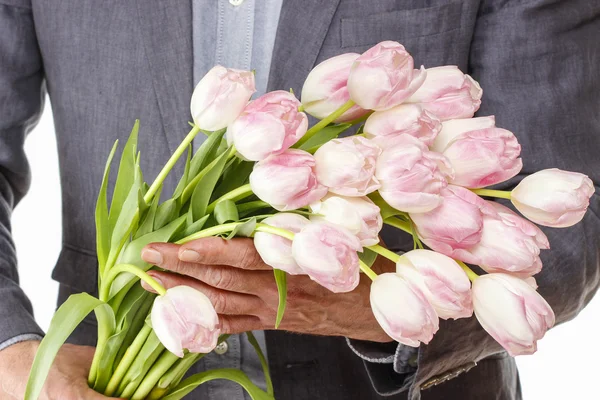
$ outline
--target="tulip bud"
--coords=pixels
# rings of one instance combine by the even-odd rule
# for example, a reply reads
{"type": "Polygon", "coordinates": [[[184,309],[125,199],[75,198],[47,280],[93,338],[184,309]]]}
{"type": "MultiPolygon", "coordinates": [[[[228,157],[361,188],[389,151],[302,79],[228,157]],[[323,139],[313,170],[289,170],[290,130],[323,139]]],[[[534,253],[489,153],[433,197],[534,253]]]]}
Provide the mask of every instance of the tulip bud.
{"type": "MultiPolygon", "coordinates": [[[[288,239],[278,235],[265,232],[255,232],[254,237],[254,244],[263,261],[268,265],[272,267],[286,272],[293,275],[303,274],[302,270],[298,265],[292,255],[292,241],[288,239]]],[[[300,232],[310,221],[301,215],[290,213],[279,213],[263,220],[262,223],[296,233],[300,232]]]]}
{"type": "MultiPolygon", "coordinates": [[[[302,89],[301,98],[304,109],[307,113],[319,119],[323,119],[333,113],[350,99],[347,86],[347,82],[351,67],[354,62],[360,55],[356,53],[347,53],[333,57],[322,62],[315,67],[309,74],[306,79],[302,89]]],[[[360,117],[368,112],[356,105],[355,105],[335,120],[335,122],[346,122],[360,117]]]]}
{"type": "Polygon", "coordinates": [[[457,66],[443,66],[426,69],[427,77],[419,89],[406,101],[410,103],[418,103],[427,110],[436,115],[441,121],[452,119],[473,117],[474,113],[479,109],[481,102],[482,94],[482,90],[479,84],[468,75],[462,73],[457,66]]]}
{"type": "Polygon", "coordinates": [[[348,81],[348,89],[352,100],[364,109],[370,109],[378,111],[389,109],[400,104],[414,93],[425,81],[426,73],[424,67],[419,70],[414,70],[414,62],[412,57],[401,44],[393,41],[383,41],[368,50],[356,59],[351,69],[348,81]]]}
{"type": "Polygon", "coordinates": [[[447,186],[447,179],[453,176],[452,168],[444,156],[428,150],[427,146],[417,139],[408,135],[402,135],[394,140],[394,146],[384,149],[377,162],[375,175],[381,185],[379,192],[385,201],[393,207],[401,211],[415,213],[426,212],[434,209],[439,206],[441,202],[440,191],[447,186]]]}
{"type": "Polygon", "coordinates": [[[329,194],[320,201],[310,205],[311,211],[318,214],[310,217],[311,221],[326,221],[343,227],[359,238],[362,246],[371,246],[379,243],[379,234],[383,225],[383,221],[380,212],[380,208],[376,205],[367,197],[342,197],[329,194]]]}
{"type": "Polygon", "coordinates": [[[546,331],[555,324],[555,315],[548,303],[526,282],[518,278],[505,274],[487,274],[476,279],[473,283],[473,298],[475,315],[484,329],[513,356],[536,353],[537,347],[537,341],[543,338],[546,331]]]}
{"type": "Polygon", "coordinates": [[[367,120],[364,127],[364,131],[367,138],[376,139],[378,144],[384,144],[403,134],[409,135],[419,139],[428,146],[432,144],[435,138],[440,131],[442,126],[439,120],[432,114],[415,104],[402,104],[388,110],[373,113],[367,120]]]}
{"type": "Polygon", "coordinates": [[[282,211],[288,211],[307,206],[319,200],[327,194],[327,188],[318,182],[315,171],[315,160],[312,155],[304,151],[296,149],[290,149],[278,155],[272,156],[257,163],[250,175],[250,185],[254,194],[277,210],[282,211]]]}
{"type": "Polygon", "coordinates": [[[448,158],[455,172],[455,176],[451,183],[457,185],[472,188],[480,188],[496,184],[507,180],[515,176],[522,169],[522,161],[519,157],[521,149],[516,137],[510,131],[495,127],[495,120],[493,116],[468,119],[457,119],[444,122],[443,127],[433,144],[432,150],[441,153],[448,158]]]}
{"type": "Polygon", "coordinates": [[[469,190],[458,186],[450,185],[439,193],[442,199],[441,205],[435,209],[426,213],[411,213],[410,217],[415,225],[419,237],[432,249],[455,259],[476,264],[478,260],[471,254],[470,249],[480,241],[483,227],[483,215],[488,214],[495,215],[495,210],[481,198],[469,190]]]}
{"type": "Polygon", "coordinates": [[[397,273],[418,286],[434,308],[440,318],[445,319],[456,319],[470,317],[473,313],[471,293],[471,284],[466,274],[456,261],[442,254],[433,251],[420,249],[407,252],[400,259],[397,264],[397,273]]]}
{"type": "Polygon", "coordinates": [[[201,292],[188,286],[177,286],[167,290],[166,294],[155,299],[151,314],[152,327],[156,335],[167,350],[179,357],[185,356],[182,350],[186,349],[193,353],[209,353],[216,347],[220,332],[218,316],[209,299],[201,292]]]}
{"type": "Polygon", "coordinates": [[[582,220],[589,205],[589,200],[595,191],[593,182],[584,174],[556,169],[546,169],[535,173],[524,178],[511,193],[511,199],[513,204],[525,217],[538,224],[546,226],[559,228],[572,226],[582,220]]]}
{"type": "Polygon", "coordinates": [[[254,74],[250,71],[231,69],[218,65],[210,70],[199,82],[193,92],[191,100],[191,113],[195,124],[201,128],[210,131],[223,129],[233,122],[241,113],[252,95],[256,91],[254,74]]]}
{"type": "Polygon", "coordinates": [[[482,234],[480,242],[469,251],[476,259],[476,263],[488,272],[503,272],[512,273],[520,277],[525,277],[537,274],[542,268],[542,262],[539,256],[541,249],[549,249],[549,242],[544,233],[534,224],[520,217],[507,208],[495,202],[486,202],[496,210],[496,215],[489,214],[484,216],[482,234]]]}
{"type": "Polygon", "coordinates": [[[316,162],[316,172],[319,182],[328,187],[331,192],[341,195],[350,196],[363,196],[377,190],[380,185],[374,175],[377,158],[381,153],[381,149],[374,143],[360,136],[353,136],[345,138],[330,140],[320,147],[314,155],[316,162]]]}
{"type": "Polygon", "coordinates": [[[434,309],[417,285],[401,276],[395,273],[382,273],[374,280],[371,286],[370,301],[372,309],[376,319],[384,331],[392,338],[400,343],[417,348],[421,343],[429,343],[439,328],[439,319],[434,309]]]}
{"type": "Polygon", "coordinates": [[[305,113],[297,111],[300,103],[293,94],[285,91],[276,91],[267,93],[248,104],[242,113],[229,127],[227,131],[228,144],[234,143],[236,149],[245,159],[253,161],[260,161],[271,155],[279,154],[291,147],[305,134],[308,126],[308,120],[305,113]]]}
{"type": "Polygon", "coordinates": [[[357,251],[362,251],[359,239],[343,227],[323,222],[313,222],[303,228],[300,232],[296,234],[292,244],[292,253],[297,263],[310,278],[324,287],[336,293],[350,292],[356,288],[359,282],[359,260],[357,251]]]}

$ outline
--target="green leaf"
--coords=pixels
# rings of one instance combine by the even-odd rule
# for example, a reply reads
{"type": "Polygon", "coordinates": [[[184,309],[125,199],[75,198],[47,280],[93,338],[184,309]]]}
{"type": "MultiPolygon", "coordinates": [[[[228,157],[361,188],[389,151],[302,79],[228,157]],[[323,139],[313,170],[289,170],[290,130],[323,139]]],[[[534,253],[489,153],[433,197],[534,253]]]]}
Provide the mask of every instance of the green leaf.
{"type": "Polygon", "coordinates": [[[273,396],[266,393],[252,383],[246,374],[239,370],[233,369],[217,369],[193,375],[183,381],[178,385],[163,398],[163,400],[179,400],[191,392],[200,385],[209,381],[217,379],[224,379],[235,382],[243,387],[253,400],[274,400],[273,396]]]}
{"type": "Polygon", "coordinates": [[[96,239],[97,254],[100,272],[99,277],[103,275],[104,269],[110,249],[110,239],[112,231],[109,222],[109,218],[107,202],[107,190],[109,173],[111,164],[118,145],[118,139],[114,144],[107,160],[99,193],[96,205],[95,213],[96,239]]]}
{"type": "Polygon", "coordinates": [[[371,250],[365,247],[364,246],[363,251],[364,252],[359,252],[358,255],[359,255],[359,259],[364,262],[367,266],[372,267],[372,266],[377,258],[378,254],[371,250]]]}
{"type": "MultiPolygon", "coordinates": [[[[142,222],[134,234],[133,237],[134,240],[140,237],[153,231],[154,229],[154,222],[157,210],[160,200],[160,195],[162,190],[162,186],[157,192],[153,198],[150,207],[142,218],[141,217],[142,222]]],[[[142,214],[139,215],[142,216],[142,214]]]]}
{"type": "Polygon", "coordinates": [[[176,199],[171,198],[167,200],[158,207],[155,218],[154,223],[154,230],[160,229],[166,225],[177,217],[179,213],[179,204],[176,199]]]}
{"type": "Polygon", "coordinates": [[[107,338],[111,329],[114,329],[114,314],[109,305],[97,299],[86,293],[81,293],[69,297],[61,307],[57,310],[52,319],[49,330],[40,344],[33,363],[26,389],[24,400],[37,400],[39,396],[52,364],[59,350],[69,336],[90,312],[96,310],[99,318],[99,343],[103,339],[103,335],[107,338]],[[111,322],[110,315],[112,318],[112,325],[111,322]]]}
{"type": "Polygon", "coordinates": [[[136,167],[137,149],[139,126],[139,120],[136,120],[129,137],[123,149],[116,181],[111,203],[109,218],[112,228],[116,226],[120,214],[126,200],[136,179],[136,167]]]}
{"type": "Polygon", "coordinates": [[[284,315],[286,307],[287,295],[287,274],[283,271],[274,268],[274,275],[276,282],[279,296],[279,300],[276,319],[275,328],[278,329],[284,315]]]}
{"type": "Polygon", "coordinates": [[[314,153],[317,149],[325,143],[339,136],[343,132],[352,126],[351,124],[340,124],[336,125],[331,125],[324,128],[305,142],[299,148],[306,151],[310,153],[314,153]]]}
{"type": "Polygon", "coordinates": [[[223,129],[212,133],[211,133],[198,149],[194,155],[191,161],[189,175],[190,180],[194,177],[212,161],[216,158],[221,141],[227,129],[223,129]]]}
{"type": "MultiPolygon", "coordinates": [[[[141,251],[147,244],[155,242],[168,242],[174,234],[182,226],[185,221],[185,216],[181,216],[175,220],[160,229],[145,235],[134,240],[127,245],[119,258],[118,263],[132,264],[146,272],[152,265],[147,263],[141,259],[141,251]]],[[[122,289],[131,281],[139,279],[135,275],[125,272],[118,275],[113,282],[110,291],[109,300],[113,298],[122,289]]]]}
{"type": "Polygon", "coordinates": [[[223,173],[223,178],[222,180],[215,190],[214,197],[218,198],[227,193],[237,188],[242,186],[248,182],[248,179],[254,167],[255,162],[250,162],[237,158],[232,160],[231,165],[227,166],[223,173]]]}
{"type": "Polygon", "coordinates": [[[190,169],[192,149],[192,145],[189,143],[184,171],[184,172],[176,187],[172,197],[176,199],[180,197],[188,182],[190,169]]]}
{"type": "Polygon", "coordinates": [[[181,237],[178,237],[177,240],[181,239],[188,236],[201,230],[210,216],[211,215],[206,215],[197,221],[187,225],[184,231],[182,232],[181,237]]]}
{"type": "Polygon", "coordinates": [[[272,380],[270,375],[269,366],[265,356],[259,344],[254,335],[251,331],[246,332],[248,340],[255,350],[256,353],[259,358],[265,376],[265,380],[267,389],[267,393],[272,396],[274,395],[274,390],[272,380]]]}
{"type": "Polygon", "coordinates": [[[217,220],[218,224],[223,224],[227,222],[234,222],[239,220],[238,210],[234,201],[230,200],[225,200],[218,203],[217,202],[214,212],[215,219],[217,220]]]}
{"type": "Polygon", "coordinates": [[[193,220],[195,221],[205,216],[207,207],[216,184],[224,168],[227,158],[228,152],[225,152],[219,156],[218,160],[213,167],[204,176],[198,183],[193,192],[191,199],[191,204],[190,208],[192,211],[193,220]]]}
{"type": "Polygon", "coordinates": [[[141,302],[140,307],[134,314],[129,327],[126,332],[126,336],[125,336],[115,359],[114,365],[116,366],[119,364],[129,347],[134,341],[136,337],[141,330],[145,323],[146,317],[148,316],[153,304],[154,295],[150,294],[146,296],[151,298],[141,302]]]}
{"type": "Polygon", "coordinates": [[[234,237],[249,237],[253,234],[256,227],[257,220],[254,216],[247,221],[241,224],[236,226],[225,238],[228,240],[234,237]]]}

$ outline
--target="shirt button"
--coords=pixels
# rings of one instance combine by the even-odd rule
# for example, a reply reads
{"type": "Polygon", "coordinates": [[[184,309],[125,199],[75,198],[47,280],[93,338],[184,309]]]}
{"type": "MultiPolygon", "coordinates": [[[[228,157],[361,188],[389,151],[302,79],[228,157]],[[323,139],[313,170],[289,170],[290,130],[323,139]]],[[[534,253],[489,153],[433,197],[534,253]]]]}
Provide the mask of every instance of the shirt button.
{"type": "MultiPolygon", "coordinates": [[[[228,345],[226,341],[223,341],[215,347],[214,352],[219,355],[221,355],[225,354],[228,350],[228,345]]],[[[230,0],[232,1],[234,0],[230,0]]]]}
{"type": "Polygon", "coordinates": [[[229,0],[229,3],[234,6],[239,6],[245,1],[243,0],[229,0]]]}

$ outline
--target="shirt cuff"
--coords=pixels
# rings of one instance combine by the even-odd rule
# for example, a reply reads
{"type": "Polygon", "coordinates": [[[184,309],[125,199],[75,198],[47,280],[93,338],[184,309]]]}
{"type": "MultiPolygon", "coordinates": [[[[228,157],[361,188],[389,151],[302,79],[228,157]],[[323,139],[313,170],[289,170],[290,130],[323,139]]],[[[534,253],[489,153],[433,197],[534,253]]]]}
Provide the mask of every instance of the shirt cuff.
{"type": "Polygon", "coordinates": [[[2,343],[0,343],[0,351],[4,350],[6,348],[15,344],[26,341],[39,341],[43,339],[44,338],[40,335],[36,334],[22,334],[7,340],[2,343]]]}

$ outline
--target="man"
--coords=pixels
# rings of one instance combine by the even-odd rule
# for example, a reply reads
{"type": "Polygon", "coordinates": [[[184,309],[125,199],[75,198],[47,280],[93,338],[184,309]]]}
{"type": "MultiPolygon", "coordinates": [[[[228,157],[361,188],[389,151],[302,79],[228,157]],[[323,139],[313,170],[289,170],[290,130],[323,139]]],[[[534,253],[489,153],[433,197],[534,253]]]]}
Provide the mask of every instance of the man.
{"type": "MultiPolygon", "coordinates": [[[[320,61],[343,52],[362,52],[381,40],[396,40],[405,45],[418,63],[429,67],[454,63],[477,79],[485,90],[480,115],[496,115],[498,125],[515,132],[523,147],[524,171],[507,188],[535,170],[553,167],[583,172],[600,183],[600,126],[597,114],[600,107],[600,43],[600,3],[592,0],[455,0],[379,0],[170,0],[93,1],[89,0],[0,0],[0,335],[0,398],[21,398],[41,332],[32,316],[30,304],[18,285],[14,247],[10,237],[10,211],[28,190],[29,174],[22,147],[25,136],[38,118],[46,88],[53,106],[61,168],[63,209],[64,247],[53,275],[61,284],[59,303],[71,294],[97,288],[93,217],[94,203],[106,155],[115,138],[124,138],[136,117],[142,119],[142,166],[148,177],[154,176],[187,129],[188,106],[194,82],[215,62],[239,68],[256,68],[261,91],[292,88],[299,94],[305,75],[320,61]]],[[[366,286],[348,295],[331,295],[302,278],[290,278],[288,309],[281,331],[265,331],[264,339],[278,399],[375,399],[385,396],[400,399],[520,399],[520,389],[515,363],[479,326],[475,318],[443,322],[433,342],[416,350],[397,345],[380,331],[369,312],[366,286]]],[[[227,333],[273,328],[275,300],[273,280],[248,240],[221,241],[209,238],[180,247],[156,243],[145,249],[142,257],[182,276],[166,273],[160,276],[168,287],[181,282],[199,287],[215,300],[227,333]]],[[[553,249],[544,255],[544,270],[537,278],[541,294],[550,302],[560,323],[573,318],[595,294],[599,279],[600,197],[595,194],[583,222],[569,229],[545,230],[553,249]]],[[[43,399],[104,399],[86,387],[86,376],[93,349],[95,330],[92,321],[85,321],[58,355],[44,392],[43,399]]],[[[256,362],[242,338],[234,335],[226,348],[222,347],[196,369],[239,366],[258,382],[256,362]]],[[[193,393],[189,398],[242,399],[243,393],[230,385],[215,383],[193,393]]],[[[385,243],[396,251],[407,250],[409,238],[384,232],[385,243]]],[[[393,266],[380,264],[378,270],[388,270],[393,266]]]]}

